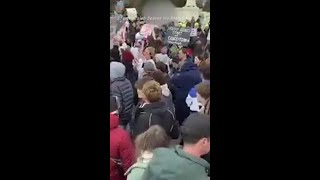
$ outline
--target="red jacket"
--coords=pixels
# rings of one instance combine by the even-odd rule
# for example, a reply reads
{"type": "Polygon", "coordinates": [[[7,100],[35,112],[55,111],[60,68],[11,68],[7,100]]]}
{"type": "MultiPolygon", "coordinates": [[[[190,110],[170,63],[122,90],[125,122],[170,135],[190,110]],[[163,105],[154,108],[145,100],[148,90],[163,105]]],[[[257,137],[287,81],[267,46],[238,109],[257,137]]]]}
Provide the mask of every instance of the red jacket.
{"type": "MultiPolygon", "coordinates": [[[[118,116],[111,114],[110,115],[110,157],[112,158],[121,160],[123,169],[122,173],[126,172],[129,167],[135,163],[134,148],[129,135],[125,130],[119,127],[119,120],[118,116]]],[[[124,180],[126,179],[122,174],[121,176],[121,171],[119,171],[119,165],[115,164],[110,158],[110,180],[124,180]]]]}

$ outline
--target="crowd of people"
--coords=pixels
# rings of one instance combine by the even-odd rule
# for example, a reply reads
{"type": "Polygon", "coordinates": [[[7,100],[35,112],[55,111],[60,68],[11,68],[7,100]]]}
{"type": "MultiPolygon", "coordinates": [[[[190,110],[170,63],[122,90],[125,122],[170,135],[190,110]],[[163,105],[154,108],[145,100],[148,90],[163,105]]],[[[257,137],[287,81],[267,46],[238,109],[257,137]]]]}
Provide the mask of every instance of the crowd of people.
{"type": "MultiPolygon", "coordinates": [[[[144,38],[136,37],[143,23],[138,19],[130,22],[126,29],[127,35],[124,41],[114,45],[110,52],[110,171],[110,180],[117,180],[164,180],[199,180],[210,179],[210,50],[206,30],[198,28],[197,36],[191,37],[189,45],[182,47],[165,42],[167,24],[159,28],[155,28],[153,33],[144,38]]],[[[188,25],[195,25],[196,21],[192,20],[188,25]]]]}

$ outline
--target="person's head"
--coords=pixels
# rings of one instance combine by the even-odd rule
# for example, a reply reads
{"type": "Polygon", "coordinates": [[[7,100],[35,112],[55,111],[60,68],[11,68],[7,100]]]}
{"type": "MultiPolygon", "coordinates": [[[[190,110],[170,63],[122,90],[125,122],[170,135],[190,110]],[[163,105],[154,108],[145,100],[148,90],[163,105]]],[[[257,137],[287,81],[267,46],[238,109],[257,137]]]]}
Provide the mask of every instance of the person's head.
{"type": "Polygon", "coordinates": [[[143,99],[141,100],[145,101],[145,97],[143,93],[142,92],[143,87],[146,82],[153,80],[153,78],[149,76],[144,76],[144,77],[140,79],[137,81],[136,80],[135,87],[137,90],[138,98],[143,99]]]}
{"type": "Polygon", "coordinates": [[[146,151],[148,152],[152,152],[154,149],[162,147],[166,148],[169,147],[170,143],[170,139],[167,134],[166,132],[161,126],[157,125],[152,125],[148,130],[141,134],[136,137],[135,141],[135,145],[138,157],[141,153],[142,153],[146,151]]]}
{"type": "MultiPolygon", "coordinates": [[[[117,48],[116,49],[114,45],[113,49],[110,50],[110,54],[111,58],[112,58],[116,61],[120,61],[120,53],[118,48],[117,48]]],[[[118,47],[119,46],[115,46],[117,47],[118,47]]]]}
{"type": "Polygon", "coordinates": [[[161,85],[163,85],[167,83],[165,75],[162,71],[158,70],[154,71],[151,75],[152,78],[161,85]]]}
{"type": "Polygon", "coordinates": [[[160,61],[158,62],[156,62],[156,68],[162,72],[168,74],[168,66],[164,63],[160,61]]]}
{"type": "Polygon", "coordinates": [[[180,51],[179,49],[178,55],[180,60],[186,60],[187,59],[187,55],[188,49],[187,47],[182,47],[180,51]]]}
{"type": "Polygon", "coordinates": [[[151,103],[160,102],[162,97],[162,90],[160,84],[154,80],[150,80],[152,81],[148,81],[143,85],[142,92],[146,103],[151,103]]]}
{"type": "Polygon", "coordinates": [[[145,63],[144,62],[143,68],[146,75],[153,73],[157,68],[156,67],[154,63],[155,62],[149,61],[145,63]]]}
{"type": "Polygon", "coordinates": [[[197,98],[198,102],[202,105],[205,105],[206,101],[210,98],[210,84],[206,82],[202,82],[197,85],[196,86],[197,94],[197,98]]]}
{"type": "Polygon", "coordinates": [[[200,62],[199,69],[199,70],[201,74],[202,79],[205,80],[210,80],[210,63],[209,63],[205,61],[201,63],[200,62]]]}
{"type": "Polygon", "coordinates": [[[194,62],[197,66],[201,66],[199,65],[205,61],[204,55],[202,54],[197,55],[195,56],[195,60],[194,62]]]}
{"type": "Polygon", "coordinates": [[[155,48],[151,47],[147,47],[143,52],[144,57],[149,60],[150,59],[154,59],[155,53],[155,48]]]}
{"type": "Polygon", "coordinates": [[[122,61],[130,63],[132,63],[132,62],[134,58],[134,57],[131,52],[131,51],[127,49],[128,50],[125,50],[122,54],[122,61]]]}
{"type": "Polygon", "coordinates": [[[112,81],[117,78],[124,77],[126,69],[124,65],[122,63],[118,62],[111,62],[110,65],[110,80],[112,81]]]}
{"type": "Polygon", "coordinates": [[[193,155],[199,157],[203,155],[208,153],[210,150],[210,116],[204,114],[196,113],[192,113],[183,123],[181,127],[181,136],[184,143],[184,150],[187,151],[193,155]]]}
{"type": "Polygon", "coordinates": [[[167,54],[168,52],[168,48],[165,46],[164,45],[161,49],[161,54],[167,54]]]}

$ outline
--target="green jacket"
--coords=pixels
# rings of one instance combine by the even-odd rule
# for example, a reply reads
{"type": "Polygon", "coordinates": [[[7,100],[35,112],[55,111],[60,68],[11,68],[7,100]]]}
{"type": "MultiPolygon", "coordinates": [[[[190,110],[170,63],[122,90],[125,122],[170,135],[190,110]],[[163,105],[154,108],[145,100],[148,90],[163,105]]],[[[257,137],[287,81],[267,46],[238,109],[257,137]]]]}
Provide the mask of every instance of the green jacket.
{"type": "Polygon", "coordinates": [[[149,165],[145,170],[142,180],[208,180],[207,172],[210,168],[210,164],[201,158],[195,157],[186,153],[182,150],[181,146],[176,146],[174,149],[162,148],[155,149],[153,152],[154,154],[153,158],[149,164],[149,165]]]}
{"type": "Polygon", "coordinates": [[[124,174],[127,175],[127,180],[141,180],[142,177],[148,165],[148,163],[138,162],[136,163],[128,169],[126,173],[124,174]]]}

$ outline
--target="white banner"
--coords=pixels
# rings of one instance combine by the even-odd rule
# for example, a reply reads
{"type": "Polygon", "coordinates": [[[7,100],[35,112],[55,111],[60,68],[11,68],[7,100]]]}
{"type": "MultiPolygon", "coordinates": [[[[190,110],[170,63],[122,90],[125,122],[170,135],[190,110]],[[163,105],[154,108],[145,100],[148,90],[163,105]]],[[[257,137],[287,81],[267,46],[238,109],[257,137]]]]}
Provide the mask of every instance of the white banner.
{"type": "Polygon", "coordinates": [[[197,35],[197,28],[191,28],[190,37],[196,37],[197,35]]]}
{"type": "Polygon", "coordinates": [[[134,20],[137,18],[137,12],[135,8],[126,8],[127,15],[129,19],[133,21],[134,20]]]}

